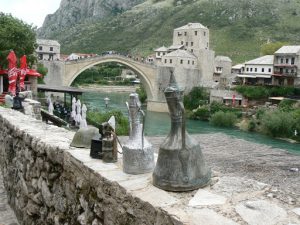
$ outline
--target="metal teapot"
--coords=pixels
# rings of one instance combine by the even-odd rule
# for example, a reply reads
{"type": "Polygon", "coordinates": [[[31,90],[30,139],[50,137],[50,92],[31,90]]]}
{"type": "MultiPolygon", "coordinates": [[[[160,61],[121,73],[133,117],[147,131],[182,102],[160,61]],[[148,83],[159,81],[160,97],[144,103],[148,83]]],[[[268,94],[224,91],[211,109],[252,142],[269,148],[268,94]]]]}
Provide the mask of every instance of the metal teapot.
{"type": "Polygon", "coordinates": [[[186,131],[184,114],[185,112],[182,100],[183,91],[180,91],[176,83],[173,72],[171,72],[170,81],[168,86],[164,92],[170,113],[171,121],[171,129],[169,134],[160,146],[157,162],[153,174],[153,184],[157,187],[169,191],[188,191],[200,188],[208,184],[211,177],[211,170],[206,166],[202,152],[199,144],[193,139],[189,135],[186,131]]]}
{"type": "Polygon", "coordinates": [[[137,93],[131,93],[129,102],[130,103],[126,102],[128,110],[130,126],[130,133],[129,140],[122,146],[123,152],[123,172],[131,174],[141,174],[143,173],[152,172],[154,167],[154,151],[151,144],[148,142],[144,136],[144,113],[141,109],[141,104],[139,100],[139,97],[137,93]],[[141,117],[143,122],[141,124],[141,117]]]}

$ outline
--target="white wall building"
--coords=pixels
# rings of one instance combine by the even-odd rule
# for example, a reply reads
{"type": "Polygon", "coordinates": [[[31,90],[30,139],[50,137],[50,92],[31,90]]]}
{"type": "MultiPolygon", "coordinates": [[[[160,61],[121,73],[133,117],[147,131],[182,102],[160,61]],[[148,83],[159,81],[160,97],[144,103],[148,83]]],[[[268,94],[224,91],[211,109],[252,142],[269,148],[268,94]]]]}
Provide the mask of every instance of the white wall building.
{"type": "Polygon", "coordinates": [[[60,44],[55,40],[37,39],[37,44],[38,46],[36,50],[36,53],[39,60],[48,60],[50,61],[55,60],[59,60],[60,58],[60,44]]]}
{"type": "Polygon", "coordinates": [[[255,84],[267,85],[271,85],[272,83],[273,68],[274,60],[274,56],[272,55],[266,55],[261,57],[245,62],[244,67],[244,72],[236,76],[241,79],[241,83],[246,84],[257,85],[255,84]]]}

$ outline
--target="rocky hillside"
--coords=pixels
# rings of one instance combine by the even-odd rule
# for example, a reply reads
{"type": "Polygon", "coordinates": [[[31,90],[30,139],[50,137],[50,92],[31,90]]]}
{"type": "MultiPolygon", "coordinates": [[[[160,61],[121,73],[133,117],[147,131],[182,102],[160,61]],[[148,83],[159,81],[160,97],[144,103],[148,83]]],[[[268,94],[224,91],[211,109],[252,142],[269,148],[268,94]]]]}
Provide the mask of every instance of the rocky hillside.
{"type": "Polygon", "coordinates": [[[108,1],[102,0],[62,0],[61,6],[55,14],[47,16],[43,26],[39,31],[39,36],[45,38],[54,38],[60,41],[63,53],[80,52],[87,52],[100,53],[107,50],[113,50],[146,55],[152,53],[153,49],[162,45],[170,45],[172,40],[172,30],[189,22],[199,22],[209,27],[211,34],[211,47],[220,55],[229,55],[236,63],[256,57],[260,54],[260,46],[269,41],[283,41],[292,44],[300,44],[300,0],[180,0],[112,0],[108,1]]]}
{"type": "Polygon", "coordinates": [[[123,12],[144,1],[145,0],[61,0],[60,6],[58,10],[53,14],[47,15],[43,24],[43,26],[39,31],[39,36],[50,36],[55,32],[62,31],[76,25],[80,24],[84,22],[92,22],[116,15],[123,12]]]}

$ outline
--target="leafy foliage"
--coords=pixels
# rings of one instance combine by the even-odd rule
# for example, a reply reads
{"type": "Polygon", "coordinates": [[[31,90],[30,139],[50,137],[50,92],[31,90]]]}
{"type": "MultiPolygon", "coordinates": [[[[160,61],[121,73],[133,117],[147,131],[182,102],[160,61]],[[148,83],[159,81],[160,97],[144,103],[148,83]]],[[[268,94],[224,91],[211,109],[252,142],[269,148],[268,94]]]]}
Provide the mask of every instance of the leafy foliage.
{"type": "Polygon", "coordinates": [[[191,110],[195,109],[200,105],[202,105],[208,102],[209,98],[209,94],[205,88],[203,87],[194,87],[188,94],[184,96],[184,105],[186,109],[191,110]]]}
{"type": "Polygon", "coordinates": [[[215,113],[212,116],[210,121],[212,125],[222,127],[233,127],[237,121],[237,118],[235,114],[231,112],[227,112],[219,111],[215,113]]]}
{"type": "Polygon", "coordinates": [[[37,66],[37,72],[43,75],[42,77],[38,77],[38,83],[40,84],[44,84],[44,79],[47,73],[48,73],[48,69],[45,67],[44,66],[42,63],[38,63],[37,66]]]}
{"type": "Polygon", "coordinates": [[[147,94],[145,89],[143,85],[142,84],[139,86],[140,87],[136,89],[137,94],[139,95],[139,100],[140,98],[141,103],[145,103],[147,99],[147,94]]]}
{"type": "Polygon", "coordinates": [[[7,62],[6,58],[8,54],[11,49],[15,51],[17,57],[20,58],[24,54],[28,55],[27,56],[28,65],[34,63],[35,59],[36,58],[32,55],[35,49],[36,45],[36,36],[35,32],[36,28],[29,25],[18,19],[6,14],[0,12],[0,67],[7,67],[7,62]]]}
{"type": "Polygon", "coordinates": [[[208,121],[210,117],[210,110],[209,105],[204,105],[198,108],[190,115],[190,119],[194,119],[199,120],[208,121]]]}
{"type": "Polygon", "coordinates": [[[262,128],[265,133],[270,135],[274,137],[291,137],[293,134],[296,124],[295,118],[293,117],[292,113],[280,111],[281,110],[278,110],[274,112],[266,112],[262,119],[262,128]]]}
{"type": "Polygon", "coordinates": [[[84,71],[76,78],[72,84],[74,86],[75,86],[88,83],[89,84],[93,83],[102,84],[108,84],[107,78],[114,78],[121,75],[122,70],[123,66],[115,63],[106,63],[108,64],[103,64],[96,66],[90,68],[84,71]]]}
{"type": "Polygon", "coordinates": [[[267,43],[262,45],[261,50],[261,54],[264,55],[272,55],[280,48],[285,45],[289,45],[288,44],[287,42],[270,42],[272,43],[267,43]]]}
{"type": "Polygon", "coordinates": [[[259,86],[239,86],[235,87],[235,90],[244,96],[250,99],[262,99],[267,98],[273,96],[280,96],[297,95],[300,91],[300,89],[299,88],[289,87],[279,87],[273,86],[275,87],[259,86]]]}
{"type": "Polygon", "coordinates": [[[116,122],[116,131],[117,135],[128,135],[129,133],[129,123],[127,118],[123,115],[121,111],[117,110],[113,110],[113,111],[106,112],[90,111],[87,112],[87,121],[88,123],[97,127],[102,123],[108,121],[111,116],[115,116],[116,122]]]}

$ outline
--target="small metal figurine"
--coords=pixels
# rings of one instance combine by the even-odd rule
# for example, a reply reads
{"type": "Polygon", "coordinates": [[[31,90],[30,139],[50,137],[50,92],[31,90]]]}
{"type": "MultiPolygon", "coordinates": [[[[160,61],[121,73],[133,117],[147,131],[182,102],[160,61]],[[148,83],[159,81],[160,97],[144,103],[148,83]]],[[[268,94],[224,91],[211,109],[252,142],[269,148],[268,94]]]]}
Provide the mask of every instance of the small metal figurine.
{"type": "Polygon", "coordinates": [[[145,173],[152,172],[154,167],[154,151],[151,144],[145,139],[144,134],[144,113],[141,109],[141,104],[139,100],[139,97],[137,93],[131,93],[129,102],[130,103],[126,102],[128,108],[130,127],[130,133],[129,140],[122,146],[123,152],[123,169],[125,173],[134,174],[140,174],[145,173]],[[140,120],[141,115],[143,119],[143,124],[140,120]]]}
{"type": "Polygon", "coordinates": [[[102,123],[99,129],[99,131],[102,137],[102,152],[101,157],[104,162],[110,163],[117,162],[118,157],[117,144],[117,137],[115,133],[115,118],[113,115],[108,122],[102,123]]]}
{"type": "Polygon", "coordinates": [[[211,173],[210,169],[206,167],[203,155],[200,147],[198,143],[192,139],[186,131],[185,127],[184,108],[182,100],[183,91],[180,91],[176,83],[173,72],[171,72],[170,82],[164,92],[170,113],[171,121],[171,129],[169,135],[160,146],[158,157],[155,169],[153,173],[153,184],[159,188],[169,191],[188,191],[200,188],[208,184],[211,177],[211,173]]]}

